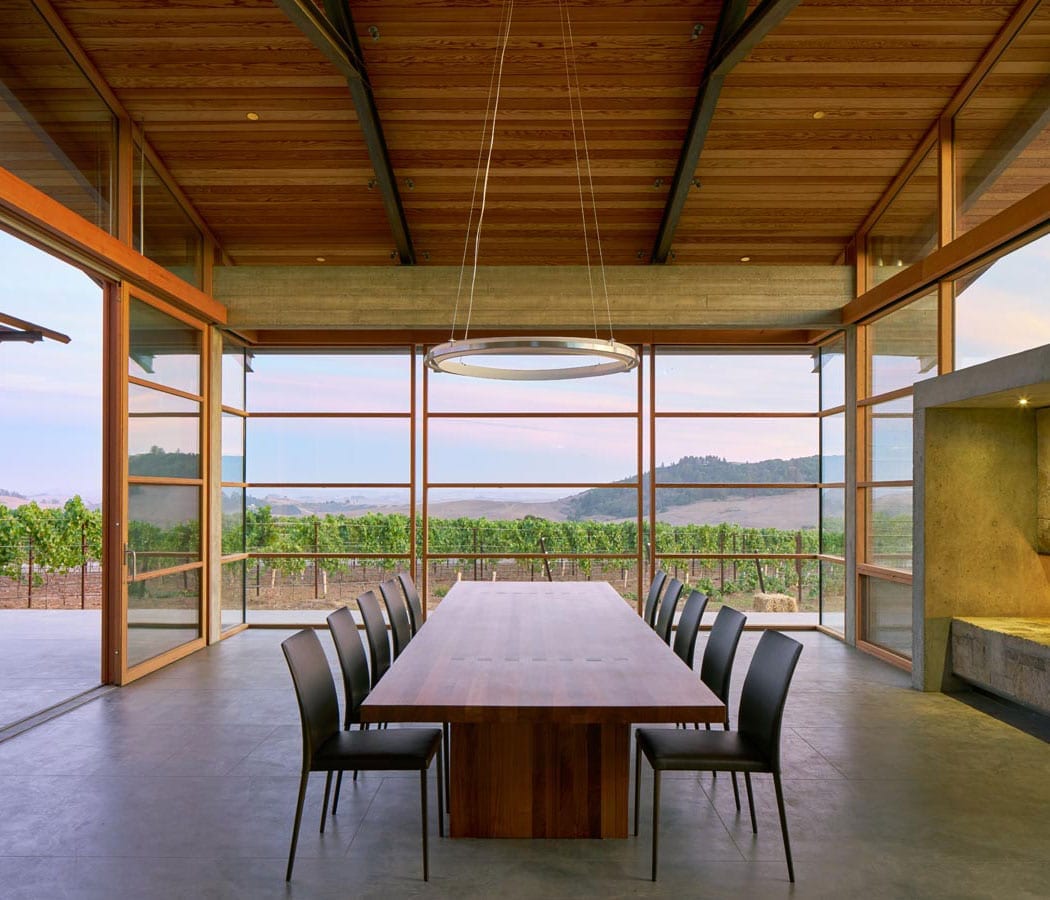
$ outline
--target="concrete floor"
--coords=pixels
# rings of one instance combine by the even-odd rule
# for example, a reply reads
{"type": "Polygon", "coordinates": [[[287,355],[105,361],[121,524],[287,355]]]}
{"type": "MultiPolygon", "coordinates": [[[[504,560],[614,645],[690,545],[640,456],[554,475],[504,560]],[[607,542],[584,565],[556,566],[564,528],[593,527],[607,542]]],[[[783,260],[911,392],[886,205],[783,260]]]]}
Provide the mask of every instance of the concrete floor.
{"type": "MultiPolygon", "coordinates": [[[[903,673],[817,633],[797,633],[806,646],[787,707],[784,738],[785,788],[798,882],[788,884],[770,779],[756,777],[759,836],[734,808],[729,778],[687,774],[666,777],[662,813],[660,882],[648,882],[651,779],[644,773],[641,838],[603,841],[504,841],[438,840],[433,829],[430,884],[420,880],[417,776],[362,775],[356,786],[346,783],[340,810],[323,837],[316,830],[324,778],[313,776],[292,885],[283,880],[299,766],[299,724],[290,681],[278,645],[285,632],[251,630],[0,745],[0,893],[5,898],[436,898],[809,897],[843,898],[1046,897],[1050,894],[1050,745],[947,696],[913,692],[903,673]]],[[[737,662],[737,693],[758,635],[746,633],[737,662]]]]}
{"type": "Polygon", "coordinates": [[[99,610],[0,609],[0,728],[22,719],[97,686],[100,678],[101,615],[99,610]]]}

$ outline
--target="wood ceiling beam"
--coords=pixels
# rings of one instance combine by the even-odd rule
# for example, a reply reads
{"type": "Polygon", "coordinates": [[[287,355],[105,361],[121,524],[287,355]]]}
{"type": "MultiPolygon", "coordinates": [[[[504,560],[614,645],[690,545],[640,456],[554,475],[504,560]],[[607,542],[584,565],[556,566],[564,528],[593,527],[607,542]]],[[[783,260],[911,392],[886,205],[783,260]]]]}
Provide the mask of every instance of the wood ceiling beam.
{"type": "Polygon", "coordinates": [[[672,241],[688,196],[725,77],[732,68],[746,57],[770,31],[778,25],[800,0],[765,0],[745,19],[747,0],[724,0],[709,60],[702,78],[651,255],[651,263],[665,263],[670,253],[672,241]]]}
{"type": "Polygon", "coordinates": [[[327,16],[322,14],[311,0],[273,0],[276,4],[346,79],[389,224],[401,265],[413,265],[417,261],[403,206],[398,190],[379,116],[348,6],[345,0],[325,0],[324,5],[327,16]]]}

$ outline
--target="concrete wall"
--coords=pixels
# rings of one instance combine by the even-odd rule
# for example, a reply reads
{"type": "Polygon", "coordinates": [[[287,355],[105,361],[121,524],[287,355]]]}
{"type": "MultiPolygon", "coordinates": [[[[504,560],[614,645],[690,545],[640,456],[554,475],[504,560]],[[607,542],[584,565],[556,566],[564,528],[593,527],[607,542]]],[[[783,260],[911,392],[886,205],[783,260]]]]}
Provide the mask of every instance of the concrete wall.
{"type": "Polygon", "coordinates": [[[951,683],[947,660],[950,623],[953,616],[1034,616],[1050,614],[1050,558],[1036,553],[1039,515],[1050,523],[1050,442],[1038,449],[1037,430],[1049,430],[1050,424],[1040,415],[1040,429],[1033,410],[1016,409],[934,408],[922,412],[924,439],[921,479],[917,471],[916,496],[922,498],[922,591],[924,626],[922,633],[920,687],[936,691],[951,683]]]}
{"type": "MultiPolygon", "coordinates": [[[[761,327],[782,328],[831,326],[840,322],[840,309],[853,295],[853,269],[846,266],[735,266],[623,266],[606,268],[612,318],[616,327],[634,328],[761,327]]],[[[460,269],[445,267],[237,267],[217,267],[214,273],[214,297],[227,306],[230,326],[241,329],[366,328],[450,329],[460,269]]],[[[589,327],[594,321],[585,267],[486,267],[479,269],[471,323],[479,328],[528,328],[589,327]]],[[[593,271],[599,325],[607,321],[599,270],[593,271]]],[[[467,287],[460,300],[457,326],[465,323],[470,273],[466,271],[467,287]]]]}

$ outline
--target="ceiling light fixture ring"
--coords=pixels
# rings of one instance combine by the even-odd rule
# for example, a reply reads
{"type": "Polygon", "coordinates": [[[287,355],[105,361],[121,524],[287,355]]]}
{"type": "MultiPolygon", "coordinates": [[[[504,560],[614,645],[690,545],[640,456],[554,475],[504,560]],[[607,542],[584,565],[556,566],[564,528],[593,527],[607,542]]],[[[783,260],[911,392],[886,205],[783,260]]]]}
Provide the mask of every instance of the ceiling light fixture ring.
{"type": "Polygon", "coordinates": [[[559,380],[590,377],[632,371],[638,364],[638,354],[634,348],[614,340],[580,337],[527,336],[519,337],[474,338],[449,341],[434,347],[426,354],[425,363],[432,371],[483,378],[517,381],[559,380]],[[479,365],[464,361],[485,356],[572,356],[586,360],[579,365],[533,368],[521,366],[479,365]]]}

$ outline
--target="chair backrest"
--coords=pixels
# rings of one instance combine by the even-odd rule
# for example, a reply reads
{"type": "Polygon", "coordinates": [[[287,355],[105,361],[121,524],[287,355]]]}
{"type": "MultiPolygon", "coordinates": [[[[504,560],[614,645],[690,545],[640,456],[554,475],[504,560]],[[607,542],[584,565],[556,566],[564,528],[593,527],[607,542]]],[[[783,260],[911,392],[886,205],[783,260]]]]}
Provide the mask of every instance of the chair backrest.
{"type": "Polygon", "coordinates": [[[802,648],[799,642],[774,631],[766,631],[761,637],[748,670],[742,690],[738,731],[759,747],[773,771],[780,772],[780,739],[782,719],[788,691],[802,648]]]}
{"type": "Polygon", "coordinates": [[[374,591],[368,591],[358,597],[357,602],[364,622],[371,663],[371,686],[374,687],[389,668],[391,660],[390,646],[386,624],[374,591]]]}
{"type": "Polygon", "coordinates": [[[291,673],[300,711],[303,739],[303,769],[308,771],[314,754],[323,743],[339,730],[338,699],[330,667],[319,639],[313,629],[305,629],[286,639],[281,646],[291,673]]]}
{"type": "Polygon", "coordinates": [[[724,703],[728,702],[731,676],[736,650],[747,618],[738,611],[723,605],[716,617],[708,638],[701,665],[700,676],[702,682],[724,703]]]}
{"type": "Polygon", "coordinates": [[[350,609],[344,606],[331,613],[327,618],[328,623],[342,671],[346,703],[344,719],[344,727],[360,722],[359,707],[369,693],[370,678],[367,656],[359,634],[356,622],[350,609]]]}
{"type": "Polygon", "coordinates": [[[661,591],[668,575],[662,570],[658,570],[655,574],[652,580],[645,604],[643,616],[645,621],[650,627],[654,627],[656,612],[661,591]]]}
{"type": "Polygon", "coordinates": [[[692,590],[687,598],[679,619],[678,625],[673,644],[673,650],[691,669],[694,663],[695,649],[701,618],[708,602],[707,596],[698,590],[692,590]]]}
{"type": "Polygon", "coordinates": [[[387,610],[393,644],[393,658],[396,659],[405,648],[411,639],[412,631],[408,610],[401,586],[396,579],[391,579],[380,584],[380,592],[387,610]]]}
{"type": "Polygon", "coordinates": [[[423,616],[421,600],[417,589],[410,575],[406,573],[401,573],[397,576],[407,601],[413,634],[414,636],[423,625],[423,616]]]}
{"type": "Polygon", "coordinates": [[[673,623],[674,615],[678,605],[684,585],[676,578],[670,578],[667,582],[667,586],[663,593],[663,597],[655,626],[655,630],[666,643],[670,644],[670,640],[673,623]]]}

